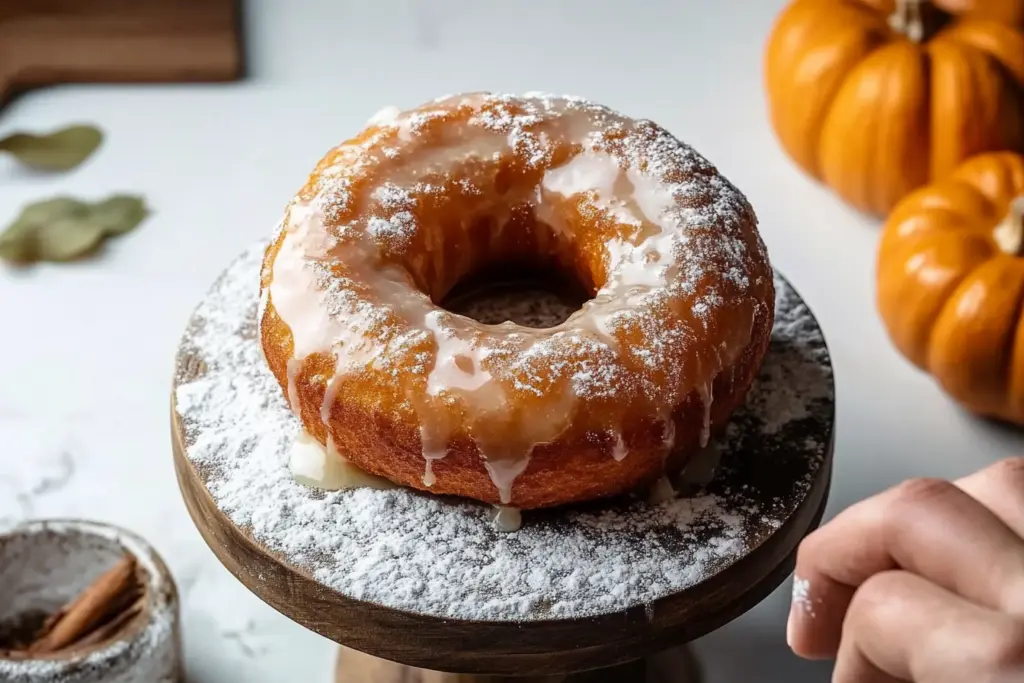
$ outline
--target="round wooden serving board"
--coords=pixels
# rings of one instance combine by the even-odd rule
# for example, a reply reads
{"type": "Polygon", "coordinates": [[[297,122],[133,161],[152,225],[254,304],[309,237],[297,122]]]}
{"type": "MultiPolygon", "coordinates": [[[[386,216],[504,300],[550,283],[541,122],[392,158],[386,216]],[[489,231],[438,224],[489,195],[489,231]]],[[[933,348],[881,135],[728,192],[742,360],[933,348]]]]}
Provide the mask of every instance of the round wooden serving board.
{"type": "MultiPolygon", "coordinates": [[[[287,443],[274,452],[260,451],[262,434],[275,443],[286,441],[297,424],[260,359],[255,325],[260,246],[243,254],[215,284],[195,313],[180,347],[172,399],[172,442],[178,480],[189,512],[205,540],[225,566],[257,596],[296,622],[355,651],[422,669],[507,676],[555,676],[632,662],[703,636],[750,610],[779,585],[791,571],[799,541],[819,524],[828,495],[833,447],[834,397],[831,363],[817,322],[787,281],[777,276],[776,328],[757,385],[716,441],[723,457],[710,485],[688,497],[654,506],[635,499],[609,501],[568,509],[525,514],[522,530],[506,535],[492,529],[487,508],[470,501],[444,499],[408,490],[321,492],[298,487],[287,472],[287,443]],[[372,522],[400,528],[402,515],[429,512],[440,526],[449,522],[481,542],[472,547],[480,566],[480,604],[488,593],[500,596],[520,611],[475,609],[472,602],[445,602],[395,593],[357,568],[380,554],[374,536],[352,540],[354,514],[377,510],[372,522]],[[522,577],[524,558],[572,555],[585,588],[568,593],[564,576],[522,577]],[[623,591],[586,592],[595,560],[604,548],[615,548],[622,575],[623,591]],[[265,389],[259,415],[246,415],[227,392],[265,389]],[[265,516],[293,520],[294,530],[266,524],[265,516]],[[485,569],[505,562],[511,569],[494,577],[485,569]],[[692,512],[700,508],[722,516],[717,522],[692,512]],[[342,520],[336,528],[323,526],[324,517],[342,520]],[[632,560],[648,574],[632,572],[632,560]],[[277,516],[277,499],[288,514],[277,516]],[[305,547],[288,539],[305,538],[305,547]],[[260,476],[274,479],[263,487],[260,476]]],[[[429,586],[438,568],[414,560],[415,553],[433,551],[428,530],[422,542],[390,545],[394,566],[429,586]]],[[[444,593],[473,598],[478,590],[463,572],[444,580],[463,582],[444,593]]],[[[468,561],[456,547],[446,558],[456,564],[468,561]]],[[[548,564],[538,561],[534,569],[543,572],[548,564]]]]}

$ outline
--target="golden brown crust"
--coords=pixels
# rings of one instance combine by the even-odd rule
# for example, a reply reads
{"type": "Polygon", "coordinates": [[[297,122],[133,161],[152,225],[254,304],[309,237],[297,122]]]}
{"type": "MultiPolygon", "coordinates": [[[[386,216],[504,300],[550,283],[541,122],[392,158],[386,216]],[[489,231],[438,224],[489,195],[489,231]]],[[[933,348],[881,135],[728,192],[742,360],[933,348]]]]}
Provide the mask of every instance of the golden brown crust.
{"type": "MultiPolygon", "coordinates": [[[[677,441],[666,462],[662,425],[637,415],[622,436],[630,453],[619,462],[612,457],[613,445],[607,435],[591,434],[571,442],[560,440],[536,448],[525,472],[517,478],[513,488],[513,503],[522,509],[541,508],[623,494],[684,466],[700,449],[699,441],[704,419],[703,403],[695,390],[673,412],[677,441]]],[[[485,468],[478,449],[468,438],[453,442],[447,455],[432,465],[438,481],[430,488],[423,484],[424,462],[416,424],[396,421],[388,414],[367,411],[340,396],[335,402],[329,425],[338,449],[360,468],[405,486],[435,493],[468,497],[499,505],[498,493],[485,468]]],[[[760,368],[769,343],[774,316],[772,308],[765,308],[756,320],[750,343],[736,364],[720,373],[714,382],[711,429],[722,428],[734,410],[742,404],[760,368]]],[[[324,384],[315,380],[330,372],[330,362],[325,360],[309,364],[295,381],[302,399],[304,428],[323,444],[328,434],[317,410],[324,398],[324,384]]],[[[279,340],[288,335],[270,306],[267,310],[262,328],[262,341],[270,368],[288,395],[287,363],[289,355],[279,340]]]]}
{"type": "MultiPolygon", "coordinates": [[[[268,364],[310,434],[323,443],[330,441],[358,467],[407,487],[526,508],[540,508],[622,494],[681,467],[701,448],[702,433],[723,425],[745,397],[766,352],[773,324],[774,298],[771,269],[749,205],[714,169],[689,149],[682,163],[661,170],[680,189],[692,177],[695,190],[681,193],[680,206],[710,224],[712,231],[700,226],[689,240],[700,266],[685,286],[660,299],[660,305],[617,330],[614,342],[623,351],[612,359],[592,358],[595,364],[615,363],[622,391],[576,395],[567,422],[550,438],[536,440],[526,469],[514,479],[510,500],[503,501],[478,445],[482,423],[492,430],[491,436],[516,440],[532,421],[560,411],[568,380],[554,376],[550,395],[504,390],[505,411],[471,424],[463,418],[471,397],[418,409],[429,396],[424,371],[407,359],[434,354],[439,347],[428,337],[402,348],[402,358],[388,358],[393,338],[407,338],[409,325],[389,314],[368,339],[392,374],[373,368],[339,374],[339,360],[330,352],[311,352],[293,365],[297,340],[270,296],[275,264],[288,235],[282,231],[267,249],[261,281],[266,303],[260,323],[261,344],[268,364]],[[432,461],[433,485],[424,485],[423,415],[451,421],[445,457],[432,461]],[[657,365],[644,365],[642,352],[660,346],[657,365]]],[[[595,292],[607,280],[606,242],[629,239],[628,227],[605,222],[592,226],[593,213],[584,202],[571,201],[560,207],[561,218],[578,231],[569,247],[529,213],[509,215],[511,229],[493,230],[488,223],[457,226],[444,217],[470,215],[471,201],[444,196],[418,202],[416,218],[429,225],[401,244],[384,244],[385,257],[407,269],[415,286],[437,299],[463,275],[488,263],[481,254],[515,257],[544,254],[595,292]]],[[[515,172],[537,185],[546,168],[557,167],[580,150],[569,143],[535,170],[520,165],[522,158],[512,153],[493,168],[468,167],[461,172],[482,173],[500,197],[501,178],[515,172]]],[[[325,156],[299,197],[307,202],[324,184],[324,175],[351,162],[352,144],[366,147],[367,136],[397,143],[373,128],[325,156]]],[[[512,387],[529,382],[513,362],[493,368],[494,377],[512,387]]],[[[667,134],[651,125],[635,127],[641,142],[664,145],[667,134]]],[[[455,108],[437,127],[465,125],[469,113],[455,108]]],[[[613,131],[605,136],[609,148],[630,143],[613,131]]],[[[345,221],[366,220],[359,211],[346,209],[345,221]]],[[[373,176],[353,173],[349,189],[373,176]]],[[[539,338],[558,352],[561,341],[549,336],[539,338]]],[[[340,263],[348,278],[352,263],[340,263]]],[[[447,188],[461,179],[452,175],[447,188]]]]}

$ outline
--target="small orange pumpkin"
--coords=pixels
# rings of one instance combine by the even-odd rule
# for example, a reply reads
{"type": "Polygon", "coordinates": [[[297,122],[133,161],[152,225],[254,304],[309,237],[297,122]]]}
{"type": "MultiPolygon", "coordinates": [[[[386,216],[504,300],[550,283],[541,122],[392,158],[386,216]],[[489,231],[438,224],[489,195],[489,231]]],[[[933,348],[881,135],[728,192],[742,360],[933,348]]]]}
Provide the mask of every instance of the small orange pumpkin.
{"type": "Polygon", "coordinates": [[[885,216],[907,193],[949,173],[967,158],[986,151],[1005,150],[1024,151],[1024,0],[795,0],[778,18],[768,41],[765,60],[765,78],[771,122],[784,149],[806,172],[832,188],[844,200],[865,213],[885,216]]]}
{"type": "Polygon", "coordinates": [[[947,178],[912,193],[896,206],[884,229],[879,246],[877,268],[877,305],[888,334],[899,351],[920,368],[932,374],[947,393],[974,412],[1024,425],[1024,182],[1024,156],[1009,152],[980,155],[966,162],[947,178]]]}

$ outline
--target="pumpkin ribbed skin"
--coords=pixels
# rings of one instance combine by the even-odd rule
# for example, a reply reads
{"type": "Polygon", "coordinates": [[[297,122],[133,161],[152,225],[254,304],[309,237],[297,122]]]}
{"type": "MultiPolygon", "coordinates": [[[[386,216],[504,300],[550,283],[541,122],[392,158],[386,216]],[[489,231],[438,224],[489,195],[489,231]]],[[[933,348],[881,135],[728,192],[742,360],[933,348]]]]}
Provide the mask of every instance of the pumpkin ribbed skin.
{"type": "Polygon", "coordinates": [[[1024,0],[947,0],[939,4],[953,16],[932,36],[920,36],[917,10],[928,3],[916,0],[794,0],[778,18],[769,39],[765,57],[765,79],[771,123],[784,149],[803,170],[835,191],[844,200],[862,212],[886,215],[902,197],[929,182],[947,175],[968,158],[984,152],[1000,150],[1024,151],[1024,0]]]}
{"type": "Polygon", "coordinates": [[[877,272],[877,306],[888,334],[899,351],[918,367],[932,374],[944,390],[968,409],[979,414],[1024,424],[1024,281],[1024,157],[1013,152],[980,155],[966,162],[947,178],[912,193],[898,205],[885,225],[878,251],[877,272]]]}

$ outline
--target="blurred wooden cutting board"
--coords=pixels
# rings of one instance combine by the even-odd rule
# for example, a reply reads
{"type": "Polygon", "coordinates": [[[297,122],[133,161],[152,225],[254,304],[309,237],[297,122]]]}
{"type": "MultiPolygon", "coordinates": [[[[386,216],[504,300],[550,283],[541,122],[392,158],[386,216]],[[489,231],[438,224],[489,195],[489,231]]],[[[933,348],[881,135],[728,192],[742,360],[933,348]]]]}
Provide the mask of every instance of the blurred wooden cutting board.
{"type": "Polygon", "coordinates": [[[66,83],[95,83],[218,82],[239,79],[243,73],[243,59],[240,0],[0,0],[0,106],[15,92],[39,86],[66,83]]]}

